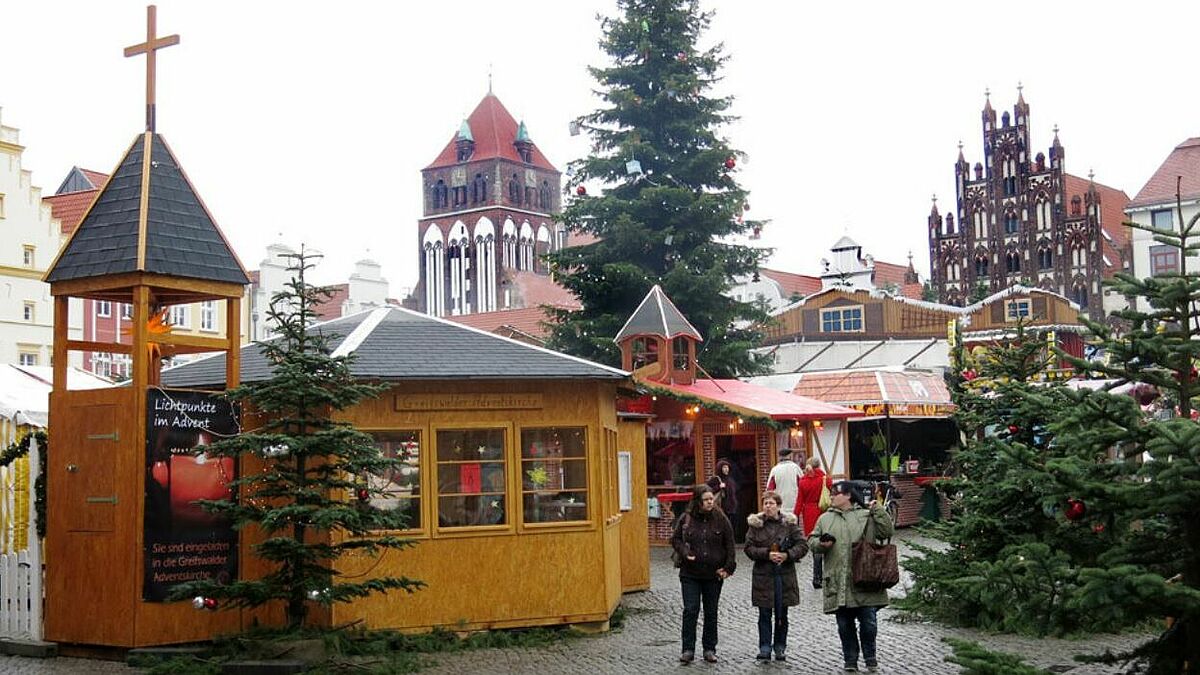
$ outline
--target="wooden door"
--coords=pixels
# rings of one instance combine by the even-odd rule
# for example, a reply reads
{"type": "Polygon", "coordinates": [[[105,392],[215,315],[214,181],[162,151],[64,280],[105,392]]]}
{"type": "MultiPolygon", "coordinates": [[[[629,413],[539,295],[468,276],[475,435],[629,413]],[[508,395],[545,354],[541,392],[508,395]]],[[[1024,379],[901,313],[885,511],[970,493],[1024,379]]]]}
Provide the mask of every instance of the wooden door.
{"type": "Polygon", "coordinates": [[[97,390],[93,392],[65,392],[52,395],[51,418],[52,439],[47,458],[48,516],[46,582],[46,638],[51,641],[121,646],[130,644],[133,634],[132,578],[137,566],[136,543],[129,541],[137,504],[130,503],[129,483],[137,478],[129,475],[129,456],[136,441],[131,412],[132,392],[119,390],[97,390]]]}

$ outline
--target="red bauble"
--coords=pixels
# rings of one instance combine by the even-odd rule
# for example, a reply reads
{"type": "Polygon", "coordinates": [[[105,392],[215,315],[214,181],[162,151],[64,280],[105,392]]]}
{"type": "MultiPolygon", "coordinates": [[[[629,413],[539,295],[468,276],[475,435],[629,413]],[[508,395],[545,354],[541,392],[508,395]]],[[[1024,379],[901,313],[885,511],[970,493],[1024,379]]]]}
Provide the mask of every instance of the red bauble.
{"type": "Polygon", "coordinates": [[[1014,435],[1019,432],[1019,428],[1015,425],[1008,425],[1007,429],[1010,435],[1014,435]]]}
{"type": "Polygon", "coordinates": [[[367,488],[364,487],[357,490],[357,496],[360,501],[367,501],[369,498],[369,492],[367,488]]]}
{"type": "Polygon", "coordinates": [[[726,159],[724,163],[725,168],[731,170],[735,168],[736,164],[736,159],[731,156],[726,159]]]}
{"type": "Polygon", "coordinates": [[[579,196],[586,196],[587,192],[586,188],[583,184],[576,187],[576,194],[579,196]]]}
{"type": "Polygon", "coordinates": [[[1093,532],[1098,534],[1103,533],[1105,529],[1105,525],[1102,523],[1096,522],[1098,523],[1093,524],[1092,528],[1093,532]]]}
{"type": "Polygon", "coordinates": [[[976,371],[972,369],[969,369],[962,372],[962,376],[964,380],[969,381],[976,379],[977,375],[976,371]]]}
{"type": "Polygon", "coordinates": [[[213,610],[217,609],[218,605],[216,598],[204,598],[203,602],[204,608],[209,610],[213,610]]]}
{"type": "Polygon", "coordinates": [[[1064,514],[1068,520],[1075,522],[1083,518],[1086,513],[1086,508],[1085,504],[1082,500],[1074,499],[1068,499],[1064,514]]]}

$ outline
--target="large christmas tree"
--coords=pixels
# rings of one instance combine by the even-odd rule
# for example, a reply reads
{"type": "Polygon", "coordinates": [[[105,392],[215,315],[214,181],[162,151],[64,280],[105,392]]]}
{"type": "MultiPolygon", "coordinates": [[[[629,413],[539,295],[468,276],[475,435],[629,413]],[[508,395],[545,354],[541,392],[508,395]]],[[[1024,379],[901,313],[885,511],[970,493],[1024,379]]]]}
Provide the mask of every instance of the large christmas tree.
{"type": "Polygon", "coordinates": [[[226,608],[253,607],[276,601],[284,602],[289,627],[303,626],[311,603],[328,605],[395,589],[414,591],[422,582],[402,577],[372,577],[352,582],[337,578],[336,559],[351,551],[369,555],[412,545],[411,540],[375,533],[402,529],[406,524],[398,511],[375,508],[369,500],[380,495],[382,482],[369,480],[397,467],[400,460],[383,457],[371,436],[333,419],[333,414],[379,394],[384,387],[355,381],[350,370],[352,355],[334,356],[323,332],[309,329],[316,320],[315,307],[332,292],[305,282],[305,274],[312,266],[312,255],[302,252],[292,256],[294,277],[271,301],[268,316],[278,336],[259,345],[273,367],[272,378],[239,386],[228,393],[230,399],[248,404],[246,412],[261,422],[252,430],[202,448],[210,456],[242,457],[243,474],[230,484],[236,488],[236,500],[200,501],[205,510],[228,517],[240,531],[251,525],[266,538],[252,547],[254,554],[272,564],[272,570],[261,578],[240,580],[228,584],[206,581],[183,584],[172,591],[173,598],[203,597],[221,601],[226,608]]]}
{"type": "Polygon", "coordinates": [[[619,366],[619,352],[611,341],[653,284],[660,285],[705,338],[697,360],[717,378],[761,371],[760,360],[748,352],[762,338],[753,326],[767,318],[762,308],[725,295],[736,278],[752,277],[765,251],[732,241],[761,228],[762,223],[744,219],[747,195],[734,178],[741,156],[717,131],[729,120],[730,98],[709,96],[725,58],[720,44],[703,49],[697,44],[713,18],[694,0],[618,0],[619,16],[602,19],[604,35],[601,44],[612,64],[592,69],[604,106],[576,121],[592,139],[592,155],[571,165],[569,186],[576,192],[560,217],[572,231],[593,235],[599,240],[552,254],[549,260],[559,282],[580,298],[582,310],[557,310],[551,344],[559,350],[619,366]],[[586,195],[588,185],[603,187],[602,195],[586,195]]]}

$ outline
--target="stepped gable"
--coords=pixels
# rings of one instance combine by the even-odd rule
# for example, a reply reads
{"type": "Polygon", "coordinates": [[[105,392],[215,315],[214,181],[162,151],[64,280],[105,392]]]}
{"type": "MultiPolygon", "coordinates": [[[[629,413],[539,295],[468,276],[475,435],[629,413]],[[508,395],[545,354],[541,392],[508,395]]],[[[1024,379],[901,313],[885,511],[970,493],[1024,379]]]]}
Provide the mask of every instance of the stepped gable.
{"type": "Polygon", "coordinates": [[[162,136],[150,131],[138,135],[44,278],[48,283],[107,275],[137,272],[153,273],[212,281],[246,284],[249,280],[243,267],[187,178],[162,136]]]}

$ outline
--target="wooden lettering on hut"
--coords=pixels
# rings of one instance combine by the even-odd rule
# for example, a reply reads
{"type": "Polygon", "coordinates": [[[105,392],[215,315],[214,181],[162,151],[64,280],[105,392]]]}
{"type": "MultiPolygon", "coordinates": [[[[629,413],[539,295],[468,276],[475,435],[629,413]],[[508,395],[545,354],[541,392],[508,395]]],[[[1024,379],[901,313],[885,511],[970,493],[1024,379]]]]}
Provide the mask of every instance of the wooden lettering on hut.
{"type": "Polygon", "coordinates": [[[461,394],[397,394],[395,398],[395,411],[415,411],[428,412],[450,410],[498,410],[539,409],[543,408],[543,395],[539,393],[520,393],[498,394],[491,393],[461,394]]]}

